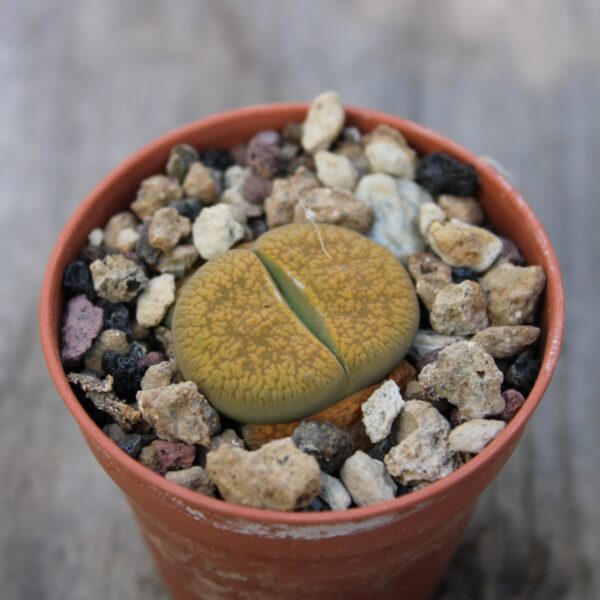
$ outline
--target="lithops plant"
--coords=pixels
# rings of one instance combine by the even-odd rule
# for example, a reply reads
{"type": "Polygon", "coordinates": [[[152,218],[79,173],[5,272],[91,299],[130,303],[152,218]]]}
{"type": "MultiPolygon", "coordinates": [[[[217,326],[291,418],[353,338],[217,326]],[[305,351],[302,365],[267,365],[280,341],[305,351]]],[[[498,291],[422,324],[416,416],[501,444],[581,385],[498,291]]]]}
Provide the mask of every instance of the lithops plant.
{"type": "Polygon", "coordinates": [[[191,278],[178,297],[173,316],[173,331],[176,359],[185,378],[193,381],[214,406],[224,414],[243,423],[284,423],[309,416],[380,380],[400,362],[410,347],[419,322],[418,304],[411,280],[400,262],[380,245],[353,231],[332,225],[294,224],[275,229],[261,236],[251,248],[231,250],[203,265],[191,278]]]}

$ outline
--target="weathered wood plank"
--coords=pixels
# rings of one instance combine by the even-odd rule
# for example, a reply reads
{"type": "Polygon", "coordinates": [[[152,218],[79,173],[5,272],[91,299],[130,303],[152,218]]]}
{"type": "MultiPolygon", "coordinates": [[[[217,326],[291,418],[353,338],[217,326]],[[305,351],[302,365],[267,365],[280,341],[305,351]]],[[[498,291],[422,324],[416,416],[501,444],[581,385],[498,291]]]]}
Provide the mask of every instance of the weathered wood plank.
{"type": "Polygon", "coordinates": [[[483,497],[439,598],[591,598],[600,596],[600,576],[594,566],[600,553],[600,440],[597,434],[599,373],[594,352],[600,331],[595,304],[600,295],[600,239],[595,230],[600,219],[598,157],[600,153],[600,43],[597,33],[600,5],[592,0],[507,2],[389,0],[285,3],[263,0],[249,3],[221,0],[212,2],[141,0],[123,2],[6,0],[0,3],[0,166],[0,234],[6,254],[0,268],[0,381],[4,389],[0,410],[0,576],[3,597],[28,599],[165,598],[166,594],[120,494],[95,463],[48,380],[39,349],[34,314],[44,262],[62,223],[95,182],[134,149],[174,126],[224,108],[267,101],[307,99],[326,88],[336,88],[347,103],[376,107],[417,119],[504,165],[540,216],[553,239],[562,264],[569,303],[565,351],[556,378],[510,464],[483,497]]]}

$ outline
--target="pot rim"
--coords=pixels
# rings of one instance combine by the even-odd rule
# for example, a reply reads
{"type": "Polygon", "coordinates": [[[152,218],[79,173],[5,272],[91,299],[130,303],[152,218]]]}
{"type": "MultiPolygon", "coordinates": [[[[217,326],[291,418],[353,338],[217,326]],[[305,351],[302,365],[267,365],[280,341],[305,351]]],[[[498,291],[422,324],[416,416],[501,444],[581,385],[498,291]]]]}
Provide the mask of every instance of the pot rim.
{"type": "Polygon", "coordinates": [[[82,430],[118,467],[195,510],[212,512],[223,518],[284,525],[336,525],[370,519],[393,513],[408,512],[430,503],[464,482],[475,472],[484,470],[501,448],[516,442],[525,425],[539,404],[557,364],[564,333],[564,294],[559,264],[546,232],[532,210],[514,187],[499,174],[488,162],[437,132],[409,120],[379,111],[345,105],[347,118],[358,117],[375,125],[386,123],[399,129],[409,137],[423,137],[441,149],[475,166],[479,174],[493,181],[512,202],[513,207],[528,224],[535,243],[543,251],[547,295],[550,291],[546,346],[540,371],[534,386],[522,407],[501,433],[480,453],[449,475],[412,493],[369,506],[326,512],[284,512],[240,506],[194,492],[169,481],[146,467],[120,449],[93,421],[71,389],[60,361],[58,340],[52,335],[53,325],[60,317],[51,310],[51,299],[61,291],[62,275],[60,264],[73,236],[96,201],[122,178],[145,162],[162,147],[179,143],[199,128],[217,127],[252,117],[267,116],[272,112],[289,115],[290,121],[302,118],[310,104],[293,102],[256,105],[220,112],[184,125],[150,142],[122,162],[97,184],[78,207],[63,228],[49,258],[41,289],[39,309],[41,344],[49,372],[62,399],[82,430]]]}

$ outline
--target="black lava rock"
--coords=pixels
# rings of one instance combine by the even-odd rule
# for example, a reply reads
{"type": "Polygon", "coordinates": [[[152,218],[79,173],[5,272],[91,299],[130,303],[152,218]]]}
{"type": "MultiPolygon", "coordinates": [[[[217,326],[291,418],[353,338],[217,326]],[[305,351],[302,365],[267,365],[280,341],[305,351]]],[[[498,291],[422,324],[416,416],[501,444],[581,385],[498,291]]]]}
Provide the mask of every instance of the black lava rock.
{"type": "Polygon", "coordinates": [[[157,265],[160,258],[160,251],[150,245],[148,237],[148,226],[141,227],[140,235],[140,239],[137,243],[135,249],[136,254],[148,265],[151,267],[155,267],[157,265]]]}
{"type": "Polygon", "coordinates": [[[138,341],[133,341],[130,346],[129,352],[128,352],[127,356],[134,359],[137,363],[147,355],[148,349],[147,345],[142,342],[138,341]]]}
{"type": "Polygon", "coordinates": [[[116,254],[116,251],[110,250],[104,246],[100,246],[88,245],[80,252],[80,258],[84,263],[90,264],[96,260],[103,260],[107,255],[112,254],[116,254]]]}
{"type": "Polygon", "coordinates": [[[268,230],[268,227],[266,221],[263,217],[258,217],[254,218],[250,218],[247,222],[253,233],[255,238],[259,237],[268,230]]]}
{"type": "Polygon", "coordinates": [[[195,198],[185,198],[171,204],[171,206],[177,210],[180,215],[188,218],[193,223],[203,209],[203,204],[199,199],[195,198]]]}
{"type": "Polygon", "coordinates": [[[452,278],[454,283],[458,284],[468,280],[477,281],[477,273],[471,269],[464,267],[457,267],[452,269],[452,278]]]}
{"type": "Polygon", "coordinates": [[[388,436],[382,440],[378,442],[368,451],[368,455],[372,458],[381,461],[383,461],[384,458],[390,450],[393,444],[390,436],[388,436]]]}
{"type": "Polygon", "coordinates": [[[188,172],[191,165],[199,160],[199,154],[197,150],[191,146],[186,144],[180,144],[172,148],[170,154],[166,167],[166,171],[169,176],[183,182],[188,172]]]}
{"type": "Polygon", "coordinates": [[[94,300],[96,296],[93,284],[92,276],[87,264],[83,261],[71,261],[66,267],[63,276],[63,287],[74,295],[85,294],[89,300],[94,300]]]}
{"type": "Polygon", "coordinates": [[[476,171],[473,166],[463,163],[442,152],[433,152],[420,161],[417,171],[416,180],[433,195],[446,194],[461,196],[472,196],[476,194],[479,186],[479,179],[476,171]]]}
{"type": "Polygon", "coordinates": [[[129,309],[123,304],[116,304],[108,302],[103,302],[104,316],[104,329],[116,329],[125,332],[128,337],[131,337],[130,322],[130,316],[129,309]]]}
{"type": "Polygon", "coordinates": [[[139,367],[135,359],[128,356],[121,356],[113,351],[106,351],[103,357],[102,366],[104,371],[113,376],[113,389],[118,397],[128,402],[134,402],[136,398],[136,394],[140,389],[141,380],[145,369],[139,367]]]}
{"type": "Polygon", "coordinates": [[[128,434],[123,431],[119,425],[115,424],[110,424],[103,427],[104,433],[121,448],[121,449],[134,458],[138,458],[141,452],[141,450],[153,440],[155,436],[142,435],[134,433],[128,434]]]}
{"type": "Polygon", "coordinates": [[[207,167],[214,169],[223,171],[233,164],[233,159],[229,150],[227,149],[206,149],[201,154],[201,162],[207,167]]]}
{"type": "Polygon", "coordinates": [[[529,394],[537,378],[541,364],[541,360],[534,355],[532,350],[528,349],[521,353],[507,371],[505,377],[505,383],[507,387],[516,389],[525,396],[529,394]]]}
{"type": "Polygon", "coordinates": [[[293,432],[292,439],[296,446],[302,451],[315,457],[322,470],[330,474],[335,474],[354,451],[352,437],[345,431],[327,422],[303,421],[293,432]]]}
{"type": "Polygon", "coordinates": [[[300,508],[300,512],[320,512],[330,510],[329,505],[323,500],[318,496],[313,499],[309,505],[301,509],[300,508]]]}

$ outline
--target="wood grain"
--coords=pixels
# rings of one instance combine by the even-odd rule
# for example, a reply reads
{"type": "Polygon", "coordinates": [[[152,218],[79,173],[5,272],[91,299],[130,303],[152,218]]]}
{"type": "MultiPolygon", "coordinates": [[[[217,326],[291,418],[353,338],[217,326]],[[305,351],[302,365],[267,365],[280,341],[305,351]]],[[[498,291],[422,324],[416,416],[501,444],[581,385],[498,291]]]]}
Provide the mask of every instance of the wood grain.
{"type": "Polygon", "coordinates": [[[61,226],[88,190],[111,168],[145,142],[179,124],[229,107],[269,101],[310,98],[323,89],[337,89],[348,104],[365,105],[414,118],[502,164],[548,228],[563,267],[568,299],[567,335],[562,360],[552,385],[509,465],[482,498],[439,599],[600,598],[600,574],[595,565],[600,554],[600,404],[596,344],[600,334],[597,304],[600,294],[599,177],[600,135],[600,4],[594,0],[490,0],[482,3],[465,0],[360,0],[324,2],[153,0],[0,0],[0,236],[5,257],[0,263],[0,383],[0,594],[1,598],[80,600],[104,598],[156,600],[167,596],[122,497],[96,465],[48,379],[39,347],[35,311],[44,263],[61,226]]]}

